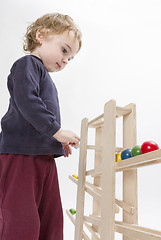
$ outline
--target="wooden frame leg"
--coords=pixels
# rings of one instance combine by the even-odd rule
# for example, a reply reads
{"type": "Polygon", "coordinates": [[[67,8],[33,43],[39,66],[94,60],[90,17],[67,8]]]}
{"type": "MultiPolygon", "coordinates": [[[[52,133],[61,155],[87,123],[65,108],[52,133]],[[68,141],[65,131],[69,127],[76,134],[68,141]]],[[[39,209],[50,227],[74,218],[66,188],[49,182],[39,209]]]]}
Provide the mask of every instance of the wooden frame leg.
{"type": "MultiPolygon", "coordinates": [[[[138,211],[137,182],[137,169],[132,169],[134,170],[127,170],[123,172],[123,201],[130,205],[134,207],[135,211],[133,215],[125,211],[123,211],[123,222],[126,222],[132,224],[138,224],[138,211]]],[[[123,147],[126,148],[131,148],[135,146],[136,144],[136,107],[134,104],[130,104],[126,106],[130,108],[131,108],[132,112],[128,114],[123,117],[123,147]]],[[[124,235],[123,240],[130,240],[133,238],[130,238],[124,235]]]]}

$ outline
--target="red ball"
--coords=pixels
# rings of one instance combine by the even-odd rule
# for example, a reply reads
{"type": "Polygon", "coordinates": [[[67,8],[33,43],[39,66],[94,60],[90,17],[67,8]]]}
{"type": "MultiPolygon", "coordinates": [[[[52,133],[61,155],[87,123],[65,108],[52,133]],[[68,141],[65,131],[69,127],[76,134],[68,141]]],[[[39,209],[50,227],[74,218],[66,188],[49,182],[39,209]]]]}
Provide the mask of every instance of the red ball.
{"type": "Polygon", "coordinates": [[[146,153],[159,149],[159,146],[157,145],[158,144],[153,141],[145,141],[141,146],[141,152],[142,154],[146,153]]]}

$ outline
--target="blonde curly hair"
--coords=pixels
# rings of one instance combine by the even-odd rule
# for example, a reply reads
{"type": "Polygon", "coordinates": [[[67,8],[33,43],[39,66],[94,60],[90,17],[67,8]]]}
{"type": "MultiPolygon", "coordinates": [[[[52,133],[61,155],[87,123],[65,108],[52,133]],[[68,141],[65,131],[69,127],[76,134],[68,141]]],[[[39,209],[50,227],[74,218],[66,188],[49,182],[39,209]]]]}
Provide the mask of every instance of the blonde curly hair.
{"type": "Polygon", "coordinates": [[[37,20],[27,27],[27,31],[25,35],[23,47],[24,51],[29,52],[31,52],[35,50],[35,49],[39,44],[39,43],[36,38],[36,33],[38,30],[42,32],[46,35],[51,34],[61,34],[66,31],[72,31],[75,33],[75,37],[79,42],[79,47],[78,51],[80,50],[82,43],[82,34],[81,32],[75,24],[73,20],[70,16],[57,13],[50,13],[52,14],[47,14],[37,19],[37,20]]]}

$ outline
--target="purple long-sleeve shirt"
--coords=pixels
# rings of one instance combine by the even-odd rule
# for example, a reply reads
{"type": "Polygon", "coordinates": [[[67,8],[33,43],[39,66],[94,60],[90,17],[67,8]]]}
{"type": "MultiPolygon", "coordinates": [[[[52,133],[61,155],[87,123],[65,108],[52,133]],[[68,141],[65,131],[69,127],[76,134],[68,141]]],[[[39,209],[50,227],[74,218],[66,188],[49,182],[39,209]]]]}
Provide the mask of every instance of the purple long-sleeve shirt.
{"type": "Polygon", "coordinates": [[[52,154],[56,157],[64,155],[64,152],[62,144],[56,140],[53,136],[61,127],[60,111],[57,90],[48,72],[40,59],[31,55],[26,55],[16,61],[13,65],[9,76],[8,77],[8,88],[10,95],[10,101],[8,110],[1,120],[1,125],[2,131],[0,134],[0,153],[19,154],[35,155],[52,154]]]}

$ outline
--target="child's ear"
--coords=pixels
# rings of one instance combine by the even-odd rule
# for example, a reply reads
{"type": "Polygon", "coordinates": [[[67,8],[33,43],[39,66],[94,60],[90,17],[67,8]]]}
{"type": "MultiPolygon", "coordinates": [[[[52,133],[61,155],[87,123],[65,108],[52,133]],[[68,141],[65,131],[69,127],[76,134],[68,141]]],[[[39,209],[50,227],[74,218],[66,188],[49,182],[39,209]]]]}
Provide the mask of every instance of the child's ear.
{"type": "Polygon", "coordinates": [[[45,34],[42,30],[38,29],[36,33],[36,38],[37,42],[41,45],[42,44],[45,37],[45,34]]]}

